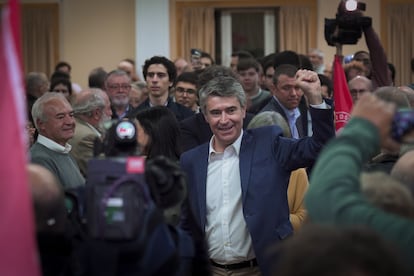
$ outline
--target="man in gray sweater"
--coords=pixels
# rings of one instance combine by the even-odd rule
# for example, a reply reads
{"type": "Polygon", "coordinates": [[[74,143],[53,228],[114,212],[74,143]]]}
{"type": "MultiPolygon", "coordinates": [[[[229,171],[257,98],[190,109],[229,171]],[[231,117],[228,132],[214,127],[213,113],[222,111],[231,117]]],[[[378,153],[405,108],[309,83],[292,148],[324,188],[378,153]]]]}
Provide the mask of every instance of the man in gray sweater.
{"type": "Polygon", "coordinates": [[[84,185],[85,181],[80,172],[78,165],[69,154],[71,147],[67,142],[73,137],[75,128],[75,120],[71,106],[62,93],[48,92],[36,100],[32,108],[32,115],[35,126],[39,133],[37,140],[30,149],[31,162],[45,167],[53,173],[65,189],[78,187],[84,185]]]}

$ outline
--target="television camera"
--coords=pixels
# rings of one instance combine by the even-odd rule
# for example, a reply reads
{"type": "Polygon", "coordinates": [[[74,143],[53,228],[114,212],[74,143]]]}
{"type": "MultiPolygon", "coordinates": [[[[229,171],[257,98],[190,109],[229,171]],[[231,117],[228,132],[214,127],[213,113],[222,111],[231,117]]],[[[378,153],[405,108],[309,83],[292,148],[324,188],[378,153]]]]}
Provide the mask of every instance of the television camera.
{"type": "Polygon", "coordinates": [[[342,45],[347,44],[356,44],[361,37],[363,28],[369,27],[372,23],[372,19],[369,17],[363,16],[363,12],[366,8],[366,4],[356,0],[341,0],[338,7],[337,13],[335,19],[329,19],[325,18],[325,39],[330,46],[336,46],[337,43],[342,45]]]}

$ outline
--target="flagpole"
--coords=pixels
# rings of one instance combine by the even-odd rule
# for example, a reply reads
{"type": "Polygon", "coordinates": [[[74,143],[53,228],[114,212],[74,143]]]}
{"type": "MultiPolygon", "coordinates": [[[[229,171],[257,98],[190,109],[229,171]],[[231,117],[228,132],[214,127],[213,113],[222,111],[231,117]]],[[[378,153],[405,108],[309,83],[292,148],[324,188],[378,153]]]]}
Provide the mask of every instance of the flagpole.
{"type": "Polygon", "coordinates": [[[336,43],[335,47],[336,45],[336,55],[338,56],[342,56],[342,44],[336,43]]]}

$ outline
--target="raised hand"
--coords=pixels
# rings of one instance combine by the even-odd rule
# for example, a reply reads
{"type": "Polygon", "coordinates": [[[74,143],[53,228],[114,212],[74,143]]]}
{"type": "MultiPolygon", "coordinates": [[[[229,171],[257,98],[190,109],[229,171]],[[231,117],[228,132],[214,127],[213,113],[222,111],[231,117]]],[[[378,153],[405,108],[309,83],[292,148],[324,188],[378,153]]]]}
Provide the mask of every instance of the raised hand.
{"type": "Polygon", "coordinates": [[[307,98],[309,104],[317,105],[322,103],[323,102],[321,90],[321,86],[319,78],[316,72],[309,70],[305,70],[299,69],[301,70],[298,70],[295,77],[296,77],[296,81],[297,85],[301,88],[307,98]]]}

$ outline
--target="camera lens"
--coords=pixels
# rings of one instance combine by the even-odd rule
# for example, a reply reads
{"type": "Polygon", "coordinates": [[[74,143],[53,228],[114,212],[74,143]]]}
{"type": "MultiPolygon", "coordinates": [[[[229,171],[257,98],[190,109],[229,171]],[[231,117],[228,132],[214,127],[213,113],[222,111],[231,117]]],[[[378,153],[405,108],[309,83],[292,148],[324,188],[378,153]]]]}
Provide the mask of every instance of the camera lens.
{"type": "Polygon", "coordinates": [[[358,4],[356,0],[347,0],[345,4],[345,7],[347,11],[355,11],[357,8],[358,4]]]}

